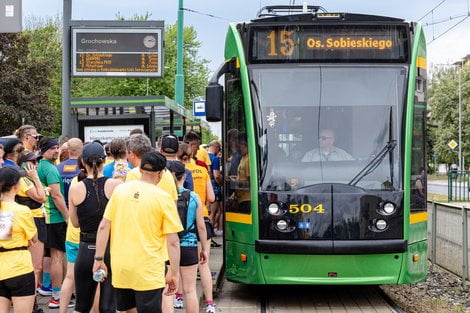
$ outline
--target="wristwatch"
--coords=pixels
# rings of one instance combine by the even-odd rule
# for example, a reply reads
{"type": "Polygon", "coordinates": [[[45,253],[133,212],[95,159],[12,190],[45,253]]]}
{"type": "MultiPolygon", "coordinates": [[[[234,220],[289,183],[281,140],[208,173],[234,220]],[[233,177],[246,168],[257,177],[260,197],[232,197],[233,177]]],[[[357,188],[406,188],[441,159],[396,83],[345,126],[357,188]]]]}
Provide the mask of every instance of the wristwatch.
{"type": "Polygon", "coordinates": [[[105,259],[101,256],[102,257],[96,256],[95,255],[94,260],[98,261],[102,261],[105,259]]]}

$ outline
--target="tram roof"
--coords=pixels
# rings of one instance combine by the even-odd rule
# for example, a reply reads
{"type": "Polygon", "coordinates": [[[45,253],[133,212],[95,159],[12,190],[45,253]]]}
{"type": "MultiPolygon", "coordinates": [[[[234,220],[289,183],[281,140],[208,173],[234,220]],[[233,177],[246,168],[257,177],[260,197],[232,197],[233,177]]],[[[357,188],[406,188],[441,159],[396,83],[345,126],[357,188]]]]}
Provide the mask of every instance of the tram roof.
{"type": "Polygon", "coordinates": [[[368,22],[372,23],[376,22],[381,23],[386,22],[395,23],[404,22],[404,19],[382,16],[364,14],[350,13],[335,13],[329,12],[325,13],[321,12],[322,13],[304,13],[300,14],[278,15],[263,15],[251,20],[252,23],[262,24],[263,23],[290,23],[335,22],[339,23],[358,22],[368,22]]]}

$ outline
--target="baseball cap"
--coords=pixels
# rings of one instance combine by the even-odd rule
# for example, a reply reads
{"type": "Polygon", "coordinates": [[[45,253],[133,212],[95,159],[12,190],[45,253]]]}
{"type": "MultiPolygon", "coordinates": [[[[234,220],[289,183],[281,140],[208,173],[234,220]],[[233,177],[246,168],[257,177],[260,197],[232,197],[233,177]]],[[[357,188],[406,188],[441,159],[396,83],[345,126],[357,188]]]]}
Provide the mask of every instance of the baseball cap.
{"type": "Polygon", "coordinates": [[[6,166],[1,168],[0,169],[0,181],[2,181],[5,186],[10,186],[16,184],[20,178],[26,176],[26,172],[20,168],[19,167],[11,166],[6,166]]]}
{"type": "Polygon", "coordinates": [[[177,176],[179,176],[185,173],[185,167],[183,163],[179,161],[170,161],[168,165],[168,169],[172,172],[177,176]]]}
{"type": "Polygon", "coordinates": [[[178,152],[179,144],[178,139],[176,136],[169,134],[165,135],[163,135],[161,145],[161,150],[166,153],[171,154],[175,154],[178,152]]]}
{"type": "Polygon", "coordinates": [[[8,154],[13,152],[16,145],[23,143],[18,139],[16,138],[10,138],[5,142],[3,150],[5,154],[8,154]]]}
{"type": "Polygon", "coordinates": [[[106,156],[104,149],[104,148],[100,143],[96,142],[92,142],[84,145],[83,151],[82,154],[82,158],[85,162],[86,161],[93,156],[96,156],[102,159],[104,159],[106,156]]]}
{"type": "Polygon", "coordinates": [[[161,153],[153,151],[144,154],[143,159],[142,157],[140,168],[143,170],[153,172],[161,171],[161,170],[165,169],[166,165],[166,157],[161,154],[161,153]]]}

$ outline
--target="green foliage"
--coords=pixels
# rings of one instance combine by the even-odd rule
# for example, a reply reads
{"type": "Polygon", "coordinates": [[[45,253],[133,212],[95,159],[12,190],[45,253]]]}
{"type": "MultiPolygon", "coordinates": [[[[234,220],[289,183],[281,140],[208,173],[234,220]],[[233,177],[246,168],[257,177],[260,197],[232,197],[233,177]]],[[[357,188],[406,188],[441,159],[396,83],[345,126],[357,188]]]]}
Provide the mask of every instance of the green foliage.
{"type": "Polygon", "coordinates": [[[51,72],[51,66],[47,61],[29,58],[29,48],[31,40],[30,34],[26,33],[18,34],[0,34],[0,117],[0,135],[9,135],[23,123],[32,124],[38,126],[39,130],[51,131],[54,126],[50,123],[54,120],[54,115],[49,105],[48,93],[50,86],[50,81],[48,78],[51,72]]]}
{"type": "MultiPolygon", "coordinates": [[[[50,125],[49,134],[60,135],[62,99],[62,25],[60,18],[58,17],[45,19],[33,17],[29,17],[26,22],[26,30],[23,32],[28,35],[31,39],[28,58],[31,62],[43,62],[49,65],[50,70],[49,77],[50,85],[48,91],[48,96],[51,109],[54,113],[55,118],[47,123],[50,125]]],[[[40,125],[35,125],[38,127],[41,129],[40,125]]]]}
{"type": "MultiPolygon", "coordinates": [[[[443,163],[457,163],[458,159],[457,148],[453,152],[446,144],[452,139],[458,142],[458,114],[459,92],[458,79],[459,69],[453,68],[447,68],[434,73],[429,92],[429,97],[428,101],[430,108],[429,121],[429,134],[432,144],[434,152],[440,154],[436,162],[443,163]]],[[[466,122],[470,120],[470,69],[468,65],[463,68],[461,75],[462,88],[462,153],[466,160],[470,160],[470,145],[467,134],[470,134],[470,123],[466,122]]]]}
{"type": "Polygon", "coordinates": [[[217,136],[212,133],[210,129],[203,129],[202,132],[202,143],[205,144],[209,144],[211,141],[216,140],[220,140],[217,136]]]}

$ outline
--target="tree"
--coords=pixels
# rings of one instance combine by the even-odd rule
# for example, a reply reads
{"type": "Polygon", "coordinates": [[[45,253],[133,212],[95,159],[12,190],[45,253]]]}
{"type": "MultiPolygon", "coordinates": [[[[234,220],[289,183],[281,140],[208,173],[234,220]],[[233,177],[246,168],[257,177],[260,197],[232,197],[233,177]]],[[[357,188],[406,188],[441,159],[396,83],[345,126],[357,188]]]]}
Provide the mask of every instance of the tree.
{"type": "Polygon", "coordinates": [[[23,32],[30,36],[31,40],[29,47],[29,52],[28,59],[32,62],[43,62],[49,65],[50,71],[48,76],[50,83],[48,94],[50,107],[54,114],[55,118],[48,122],[51,127],[51,133],[56,135],[60,134],[61,130],[62,87],[62,21],[58,15],[54,18],[42,18],[28,17],[26,21],[26,30],[23,32]]]}
{"type": "MultiPolygon", "coordinates": [[[[429,135],[432,139],[433,151],[439,155],[437,161],[445,163],[457,163],[458,159],[457,148],[453,152],[446,144],[453,139],[458,141],[458,108],[459,98],[458,77],[460,69],[454,68],[444,68],[433,74],[429,94],[429,98],[428,102],[430,107],[429,121],[429,135]]],[[[463,67],[461,74],[462,98],[462,155],[468,160],[470,160],[470,142],[464,142],[469,138],[465,135],[470,134],[470,123],[467,123],[470,117],[470,69],[468,65],[463,67]]]]}
{"type": "Polygon", "coordinates": [[[54,115],[49,106],[48,92],[50,84],[49,77],[50,71],[50,67],[48,63],[40,61],[32,61],[28,58],[31,36],[26,33],[21,33],[17,34],[0,34],[0,120],[1,122],[0,135],[10,135],[23,123],[33,124],[39,126],[39,129],[49,131],[53,128],[50,122],[54,119],[54,115]]]}

